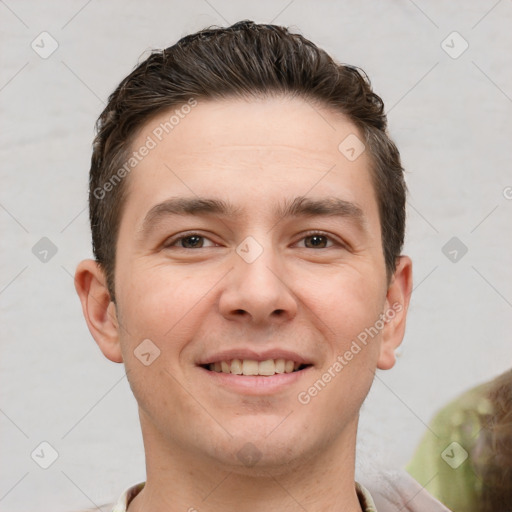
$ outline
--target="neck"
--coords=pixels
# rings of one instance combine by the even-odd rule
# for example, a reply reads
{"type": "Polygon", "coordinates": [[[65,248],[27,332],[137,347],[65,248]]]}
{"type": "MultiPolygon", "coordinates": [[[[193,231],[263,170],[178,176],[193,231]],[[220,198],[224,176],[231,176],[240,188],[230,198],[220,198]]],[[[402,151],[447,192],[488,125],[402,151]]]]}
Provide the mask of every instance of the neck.
{"type": "Polygon", "coordinates": [[[278,510],[282,512],[361,512],[354,481],[356,423],[349,426],[339,439],[302,455],[294,460],[281,464],[266,464],[263,457],[255,466],[229,465],[202,454],[192,453],[176,444],[172,444],[142,422],[142,427],[146,456],[147,479],[145,487],[130,504],[128,512],[141,512],[149,510],[153,512],[225,512],[233,510],[239,512],[254,512],[264,510],[278,510]]]}

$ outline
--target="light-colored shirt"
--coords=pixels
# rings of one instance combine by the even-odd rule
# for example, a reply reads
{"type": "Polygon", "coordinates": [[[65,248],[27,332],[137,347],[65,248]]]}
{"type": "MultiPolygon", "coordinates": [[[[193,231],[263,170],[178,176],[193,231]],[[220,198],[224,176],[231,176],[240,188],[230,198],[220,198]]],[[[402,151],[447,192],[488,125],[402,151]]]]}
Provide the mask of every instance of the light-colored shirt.
{"type": "MultiPolygon", "coordinates": [[[[127,489],[119,498],[111,512],[126,512],[130,503],[140,492],[146,483],[142,482],[127,489]]],[[[370,494],[362,485],[356,483],[356,492],[363,512],[377,512],[377,510],[370,494]]]]}

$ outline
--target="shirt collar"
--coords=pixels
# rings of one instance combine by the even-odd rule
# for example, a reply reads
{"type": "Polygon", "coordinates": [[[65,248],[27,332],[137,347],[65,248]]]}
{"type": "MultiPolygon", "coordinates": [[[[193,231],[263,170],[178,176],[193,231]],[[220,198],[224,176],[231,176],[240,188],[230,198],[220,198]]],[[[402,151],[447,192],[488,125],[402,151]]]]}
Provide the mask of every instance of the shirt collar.
{"type": "Polygon", "coordinates": [[[377,512],[375,504],[372,497],[367,489],[360,484],[356,482],[356,490],[359,501],[363,512],[377,512]]]}
{"type": "MultiPolygon", "coordinates": [[[[129,488],[124,492],[120,496],[112,511],[113,512],[126,512],[130,503],[140,492],[143,488],[146,482],[141,482],[129,488]]],[[[374,502],[369,492],[363,486],[356,482],[356,490],[359,501],[362,508],[363,512],[377,512],[374,502]]]]}
{"type": "Polygon", "coordinates": [[[121,495],[112,510],[112,512],[126,512],[127,509],[130,503],[140,492],[144,488],[145,482],[141,482],[129,488],[124,492],[121,495]]]}

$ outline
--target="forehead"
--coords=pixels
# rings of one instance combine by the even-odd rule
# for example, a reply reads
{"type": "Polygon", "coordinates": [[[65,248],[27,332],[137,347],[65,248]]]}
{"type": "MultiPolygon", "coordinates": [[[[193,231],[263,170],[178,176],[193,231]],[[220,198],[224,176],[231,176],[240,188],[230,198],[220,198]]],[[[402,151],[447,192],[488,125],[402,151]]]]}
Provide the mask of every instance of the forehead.
{"type": "Polygon", "coordinates": [[[341,113],[298,97],[275,96],[264,98],[209,100],[200,99],[194,102],[195,106],[182,105],[161,113],[146,123],[134,145],[136,146],[149,134],[158,146],[166,146],[175,150],[175,159],[198,153],[207,153],[228,148],[231,153],[238,148],[246,153],[252,149],[262,156],[270,150],[286,149],[289,157],[299,158],[307,152],[309,157],[317,156],[320,163],[333,160],[333,156],[338,157],[340,142],[350,133],[362,138],[359,131],[351,121],[341,113]],[[180,147],[187,150],[179,151],[180,147]]]}
{"type": "Polygon", "coordinates": [[[376,203],[370,173],[371,161],[367,150],[361,153],[362,137],[356,126],[341,114],[298,98],[275,97],[245,100],[241,99],[198,101],[193,106],[177,107],[157,115],[143,127],[132,145],[132,151],[139,152],[144,146],[151,147],[130,173],[127,185],[127,206],[147,211],[155,204],[175,195],[228,197],[245,208],[256,202],[260,204],[263,199],[278,200],[288,195],[290,199],[310,193],[342,197],[376,213],[376,203]]]}

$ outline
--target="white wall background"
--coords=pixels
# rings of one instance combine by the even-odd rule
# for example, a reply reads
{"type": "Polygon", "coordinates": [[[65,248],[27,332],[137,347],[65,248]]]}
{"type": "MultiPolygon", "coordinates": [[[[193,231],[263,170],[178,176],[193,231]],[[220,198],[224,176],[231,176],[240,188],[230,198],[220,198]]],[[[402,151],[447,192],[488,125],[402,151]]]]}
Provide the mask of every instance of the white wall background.
{"type": "MultiPolygon", "coordinates": [[[[450,2],[417,0],[373,1],[295,0],[264,1],[194,0],[188,1],[22,1],[0,1],[1,38],[0,85],[1,132],[0,163],[0,299],[2,346],[0,381],[0,511],[20,512],[32,509],[57,512],[97,506],[113,500],[125,487],[145,478],[143,451],[135,403],[121,367],[104,359],[88,332],[74,291],[72,275],[78,260],[91,255],[86,205],[87,178],[94,124],[108,95],[148,49],[167,47],[183,35],[212,24],[226,25],[245,18],[294,26],[341,61],[363,67],[387,105],[391,130],[403,156],[410,193],[406,252],[414,258],[415,288],[402,355],[393,371],[379,373],[361,416],[360,457],[363,462],[375,459],[388,466],[404,466],[435,410],[462,391],[511,367],[512,289],[512,174],[510,152],[512,136],[512,78],[510,52],[512,45],[512,2],[491,0],[450,2]],[[58,459],[46,471],[35,463],[30,454],[44,440],[58,451],[58,459]],[[30,47],[33,40],[45,30],[58,42],[58,49],[45,60],[30,47]],[[470,46],[458,59],[448,55],[440,45],[455,30],[470,46]],[[442,246],[455,235],[469,249],[455,264],[442,253],[442,246]],[[42,237],[50,238],[58,252],[44,264],[31,251],[42,237]]],[[[464,41],[453,35],[444,45],[454,55],[463,49],[464,41]]]]}

